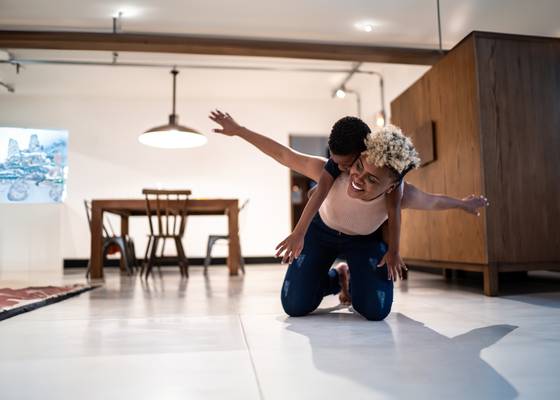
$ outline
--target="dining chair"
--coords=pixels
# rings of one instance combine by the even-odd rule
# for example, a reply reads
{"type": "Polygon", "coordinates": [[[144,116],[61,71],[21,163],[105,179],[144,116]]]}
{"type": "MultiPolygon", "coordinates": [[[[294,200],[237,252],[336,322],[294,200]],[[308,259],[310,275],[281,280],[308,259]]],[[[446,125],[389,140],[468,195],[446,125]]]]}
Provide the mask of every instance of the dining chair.
{"type": "MultiPolygon", "coordinates": [[[[102,259],[104,264],[105,257],[109,254],[112,254],[112,249],[117,248],[123,258],[127,273],[131,276],[138,265],[135,254],[135,248],[133,239],[127,235],[117,235],[109,219],[104,216],[102,223],[102,259]]],[[[92,224],[91,217],[91,201],[84,200],[84,205],[88,222],[91,235],[91,228],[92,224]]],[[[91,262],[89,259],[86,274],[86,278],[89,277],[91,262]]]]}
{"type": "MultiPolygon", "coordinates": [[[[207,269],[211,262],[211,256],[212,250],[214,246],[218,241],[223,240],[229,240],[229,235],[209,235],[207,243],[207,249],[206,256],[204,262],[204,275],[207,275],[207,269]]],[[[244,259],[242,255],[241,249],[239,250],[240,258],[239,262],[241,271],[245,274],[245,264],[244,259]]],[[[239,214],[245,208],[249,201],[248,199],[244,201],[239,209],[239,214]]]]}
{"type": "Polygon", "coordinates": [[[177,190],[143,189],[142,192],[144,194],[146,202],[146,209],[149,225],[148,243],[145,252],[145,262],[142,268],[141,274],[145,273],[147,279],[155,263],[159,267],[162,261],[171,259],[177,261],[178,263],[181,276],[188,277],[188,269],[189,265],[182,242],[186,227],[188,198],[191,194],[191,190],[177,190]],[[164,254],[166,241],[173,241],[176,247],[177,257],[165,257],[164,254]],[[158,252],[161,242],[161,250],[158,257],[158,252]]]}

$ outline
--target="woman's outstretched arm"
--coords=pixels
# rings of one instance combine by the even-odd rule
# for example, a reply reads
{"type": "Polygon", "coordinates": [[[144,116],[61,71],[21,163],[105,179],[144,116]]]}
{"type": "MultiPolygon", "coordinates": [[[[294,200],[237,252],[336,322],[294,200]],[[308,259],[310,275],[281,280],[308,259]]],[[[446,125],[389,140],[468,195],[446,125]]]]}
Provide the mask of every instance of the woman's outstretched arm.
{"type": "Polygon", "coordinates": [[[475,215],[480,215],[480,209],[490,204],[485,196],[472,194],[462,199],[455,198],[438,194],[433,194],[424,192],[407,182],[405,182],[401,208],[405,209],[428,210],[436,211],[440,210],[459,209],[475,215]]]}
{"type": "Polygon", "coordinates": [[[253,145],[263,152],[283,165],[315,181],[318,181],[325,164],[326,160],[320,157],[312,156],[298,152],[271,139],[265,136],[250,130],[240,125],[227,113],[217,110],[210,113],[209,118],[221,126],[219,129],[214,129],[214,132],[220,133],[229,136],[237,136],[245,140],[253,145]]]}

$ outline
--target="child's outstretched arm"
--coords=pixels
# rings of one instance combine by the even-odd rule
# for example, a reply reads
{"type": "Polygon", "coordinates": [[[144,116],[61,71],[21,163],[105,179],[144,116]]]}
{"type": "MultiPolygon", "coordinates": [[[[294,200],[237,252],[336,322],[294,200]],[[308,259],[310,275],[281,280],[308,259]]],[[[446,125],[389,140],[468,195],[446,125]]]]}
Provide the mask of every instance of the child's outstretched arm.
{"type": "Polygon", "coordinates": [[[388,215],[388,250],[382,259],[378,264],[379,267],[387,264],[389,278],[395,281],[399,278],[402,279],[402,271],[407,269],[405,264],[400,256],[400,239],[401,217],[401,204],[403,196],[403,183],[401,183],[393,190],[385,196],[386,204],[388,215]]]}
{"type": "Polygon", "coordinates": [[[209,118],[221,126],[219,129],[214,129],[214,132],[223,134],[229,136],[237,136],[245,140],[253,145],[263,152],[283,165],[315,181],[318,181],[326,161],[326,159],[319,157],[307,155],[296,151],[273,140],[265,136],[250,130],[240,125],[227,113],[216,110],[210,113],[209,118]]]}
{"type": "Polygon", "coordinates": [[[489,201],[485,196],[472,194],[462,199],[455,198],[443,195],[427,193],[422,191],[411,184],[405,182],[404,186],[404,190],[401,207],[404,209],[429,210],[436,211],[440,210],[457,209],[479,216],[480,214],[480,209],[490,205],[489,201]]]}
{"type": "Polygon", "coordinates": [[[290,263],[299,256],[303,248],[305,235],[312,220],[332,187],[334,180],[333,176],[325,170],[323,170],[320,177],[317,185],[313,193],[305,207],[303,212],[293,232],[276,247],[277,252],[275,257],[281,257],[284,252],[282,262],[286,262],[290,263]]]}

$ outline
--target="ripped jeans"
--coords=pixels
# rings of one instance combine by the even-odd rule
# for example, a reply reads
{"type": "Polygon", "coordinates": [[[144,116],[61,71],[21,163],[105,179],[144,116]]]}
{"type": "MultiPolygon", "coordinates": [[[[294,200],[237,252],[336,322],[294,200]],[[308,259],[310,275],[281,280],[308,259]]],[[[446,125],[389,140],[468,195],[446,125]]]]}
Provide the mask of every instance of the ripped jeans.
{"type": "Polygon", "coordinates": [[[309,227],[305,237],[304,247],[299,257],[290,264],[286,273],[281,292],[281,299],[284,310],[287,314],[294,317],[307,315],[318,307],[325,295],[337,294],[340,290],[337,271],[329,268],[337,258],[346,258],[350,270],[352,305],[355,310],[368,320],[381,321],[390,313],[393,299],[393,282],[388,279],[387,266],[376,267],[387,250],[387,245],[382,239],[381,229],[369,235],[347,235],[332,229],[325,224],[317,213],[309,227]]]}

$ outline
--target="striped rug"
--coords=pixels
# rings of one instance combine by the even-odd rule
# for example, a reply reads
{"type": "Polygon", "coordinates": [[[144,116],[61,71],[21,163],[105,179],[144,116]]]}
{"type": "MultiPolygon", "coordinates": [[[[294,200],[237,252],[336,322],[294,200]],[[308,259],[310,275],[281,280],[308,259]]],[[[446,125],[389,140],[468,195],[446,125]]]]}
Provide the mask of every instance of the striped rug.
{"type": "Polygon", "coordinates": [[[61,301],[89,290],[95,288],[85,284],[73,284],[75,285],[59,286],[28,287],[16,289],[6,288],[0,288],[0,321],[22,313],[30,311],[43,306],[61,301]]]}

